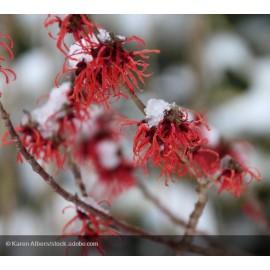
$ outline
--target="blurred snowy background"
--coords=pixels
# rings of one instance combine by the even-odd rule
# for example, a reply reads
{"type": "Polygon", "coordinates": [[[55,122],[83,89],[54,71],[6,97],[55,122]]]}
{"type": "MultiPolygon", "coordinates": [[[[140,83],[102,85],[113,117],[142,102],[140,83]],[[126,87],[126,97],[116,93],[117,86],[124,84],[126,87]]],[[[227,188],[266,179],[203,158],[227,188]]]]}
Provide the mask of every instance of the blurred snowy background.
{"type": "MultiPolygon", "coordinates": [[[[264,212],[270,220],[270,74],[270,16],[202,15],[94,15],[93,18],[108,30],[124,36],[136,35],[146,40],[148,49],[161,49],[161,55],[151,55],[151,68],[155,73],[147,82],[145,90],[140,96],[145,102],[150,98],[160,98],[204,113],[210,124],[229,140],[248,140],[253,144],[247,156],[248,164],[259,169],[262,176],[262,182],[251,184],[248,191],[242,198],[235,198],[228,194],[217,195],[216,190],[212,190],[208,205],[199,224],[199,228],[210,234],[260,234],[269,233],[268,229],[264,228],[255,222],[242,211],[242,204],[251,198],[264,207],[264,212]]],[[[15,44],[15,59],[10,65],[17,74],[17,81],[6,87],[0,80],[0,88],[3,93],[3,101],[17,126],[20,122],[23,109],[31,110],[35,108],[37,99],[53,88],[54,78],[61,67],[63,56],[56,50],[55,43],[48,36],[43,26],[45,15],[0,15],[0,32],[10,34],[15,44]]],[[[54,194],[46,184],[33,172],[27,164],[16,164],[16,152],[14,147],[0,147],[0,234],[20,234],[41,235],[61,234],[62,228],[75,212],[69,211],[62,215],[62,209],[69,204],[54,194]]],[[[112,201],[112,212],[118,217],[131,222],[156,234],[180,234],[183,230],[170,222],[155,206],[146,200],[138,189],[133,188],[112,201]]],[[[193,182],[182,180],[165,188],[163,180],[156,180],[158,172],[153,170],[148,177],[141,176],[151,191],[179,217],[187,219],[193,208],[196,197],[193,182]]],[[[117,106],[125,115],[135,119],[141,119],[142,115],[129,101],[121,100],[117,106]]],[[[75,192],[76,188],[68,172],[61,172],[55,177],[68,189],[75,192]]],[[[3,123],[0,122],[0,136],[4,133],[3,123]]],[[[127,149],[131,154],[131,145],[127,145],[127,149]]]]}

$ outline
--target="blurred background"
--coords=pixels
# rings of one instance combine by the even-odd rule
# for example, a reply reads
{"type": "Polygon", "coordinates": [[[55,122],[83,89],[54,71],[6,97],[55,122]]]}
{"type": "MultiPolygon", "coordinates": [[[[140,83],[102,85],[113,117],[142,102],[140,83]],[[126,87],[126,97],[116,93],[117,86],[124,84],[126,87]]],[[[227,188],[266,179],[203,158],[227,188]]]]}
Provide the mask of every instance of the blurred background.
{"type": "MultiPolygon", "coordinates": [[[[145,40],[149,49],[161,49],[161,55],[151,55],[151,69],[155,74],[145,82],[144,92],[138,94],[145,102],[150,98],[160,98],[203,113],[215,131],[221,134],[228,140],[248,140],[251,144],[246,159],[249,166],[259,168],[263,180],[258,183],[252,183],[242,197],[236,198],[225,192],[219,195],[215,189],[211,190],[210,199],[199,224],[199,229],[213,235],[256,235],[269,234],[270,206],[270,31],[270,16],[238,15],[93,15],[94,20],[116,34],[128,36],[137,35],[145,40]],[[263,213],[265,220],[259,222],[255,215],[247,214],[242,208],[248,201],[263,213]]],[[[0,15],[0,32],[10,34],[14,42],[14,60],[10,62],[10,66],[17,74],[17,80],[6,87],[1,80],[0,85],[3,96],[3,102],[16,126],[20,123],[23,109],[31,110],[35,108],[37,99],[51,90],[54,85],[54,78],[62,66],[63,56],[56,49],[55,42],[48,37],[47,31],[43,26],[45,15],[0,15]]],[[[69,205],[61,198],[53,193],[47,185],[25,164],[16,164],[16,151],[14,146],[0,146],[0,235],[44,235],[61,234],[63,226],[74,214],[71,209],[62,214],[62,209],[69,205]]],[[[174,224],[143,196],[142,192],[134,187],[112,201],[112,212],[118,217],[150,231],[155,234],[176,235],[183,232],[182,228],[174,224]]],[[[196,200],[195,183],[184,179],[165,188],[163,179],[156,180],[159,171],[151,171],[149,176],[139,176],[156,196],[176,215],[187,220],[196,200]]],[[[116,106],[124,114],[133,119],[142,119],[141,113],[128,100],[121,100],[116,106]]],[[[69,190],[75,192],[76,188],[68,171],[60,172],[55,178],[69,190]]],[[[130,142],[126,147],[132,159],[132,146],[130,142]]],[[[0,137],[4,132],[4,125],[0,121],[0,137]]]]}

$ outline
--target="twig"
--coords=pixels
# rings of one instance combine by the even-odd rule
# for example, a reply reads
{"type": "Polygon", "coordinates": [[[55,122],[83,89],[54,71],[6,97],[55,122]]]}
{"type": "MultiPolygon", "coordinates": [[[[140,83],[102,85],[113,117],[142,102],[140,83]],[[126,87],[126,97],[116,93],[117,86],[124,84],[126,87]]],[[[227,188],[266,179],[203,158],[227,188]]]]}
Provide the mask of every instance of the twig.
{"type": "Polygon", "coordinates": [[[74,162],[75,161],[70,160],[70,168],[71,170],[77,185],[78,186],[83,197],[87,197],[88,196],[85,185],[83,182],[81,175],[81,173],[78,167],[74,162]]]}
{"type": "MultiPolygon", "coordinates": [[[[183,219],[180,218],[170,211],[170,209],[166,208],[157,197],[154,196],[141,181],[138,181],[137,186],[139,189],[143,194],[149,201],[153,202],[154,205],[164,214],[174,223],[181,226],[186,228],[187,226],[187,222],[183,219]]],[[[196,234],[201,235],[206,235],[206,233],[202,231],[196,231],[196,234]]]]}
{"type": "Polygon", "coordinates": [[[146,115],[146,114],[144,110],[146,107],[145,105],[140,99],[137,95],[130,90],[124,85],[123,84],[122,88],[125,93],[128,97],[144,115],[146,115]]]}
{"type": "Polygon", "coordinates": [[[198,199],[194,207],[194,209],[190,216],[183,239],[179,242],[179,247],[178,254],[182,254],[182,253],[187,247],[191,245],[194,237],[192,237],[195,233],[197,225],[202,214],[206,204],[208,200],[208,197],[207,192],[211,185],[212,185],[212,181],[206,180],[202,182],[199,182],[199,185],[196,190],[198,194],[198,199]]]}
{"type": "Polygon", "coordinates": [[[184,236],[187,236],[194,235],[199,219],[200,218],[202,214],[206,204],[208,200],[208,197],[207,192],[210,187],[212,183],[213,182],[207,181],[204,183],[199,183],[199,186],[197,187],[198,199],[194,207],[194,209],[190,216],[189,221],[187,225],[186,230],[184,236]]]}

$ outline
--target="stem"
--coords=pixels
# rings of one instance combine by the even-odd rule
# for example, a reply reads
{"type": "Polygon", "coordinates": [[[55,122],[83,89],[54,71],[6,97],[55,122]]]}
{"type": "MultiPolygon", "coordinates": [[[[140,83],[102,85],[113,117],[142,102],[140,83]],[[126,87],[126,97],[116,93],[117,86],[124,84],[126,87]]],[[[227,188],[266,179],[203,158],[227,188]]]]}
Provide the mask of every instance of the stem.
{"type": "Polygon", "coordinates": [[[198,188],[197,186],[198,199],[194,207],[194,209],[190,216],[186,229],[184,236],[184,238],[187,236],[194,235],[199,219],[200,218],[202,214],[206,204],[208,200],[208,197],[207,192],[210,187],[212,183],[209,181],[207,181],[207,182],[203,184],[199,184],[198,188]]]}
{"type": "MultiPolygon", "coordinates": [[[[137,186],[143,194],[147,200],[148,199],[150,201],[164,214],[174,223],[181,226],[186,228],[188,226],[185,220],[184,220],[177,216],[173,213],[169,209],[164,206],[158,198],[153,195],[141,181],[138,181],[137,186]]],[[[196,231],[195,233],[199,235],[206,235],[206,233],[202,231],[196,231]]]]}
{"type": "Polygon", "coordinates": [[[81,175],[81,173],[77,165],[72,161],[70,161],[70,168],[74,177],[76,183],[79,188],[81,193],[83,197],[87,197],[88,196],[85,185],[83,182],[81,175]]]}
{"type": "Polygon", "coordinates": [[[190,216],[183,239],[179,242],[179,249],[177,254],[182,254],[182,253],[187,247],[191,245],[194,237],[192,237],[195,233],[197,225],[205,207],[208,200],[208,197],[207,192],[210,187],[213,183],[210,181],[205,181],[201,183],[200,183],[196,190],[198,194],[198,199],[194,207],[194,209],[190,216]]]}
{"type": "Polygon", "coordinates": [[[143,110],[147,107],[145,105],[138,96],[124,85],[122,87],[123,90],[130,100],[134,101],[133,102],[140,111],[145,115],[146,115],[145,111],[143,110]]]}

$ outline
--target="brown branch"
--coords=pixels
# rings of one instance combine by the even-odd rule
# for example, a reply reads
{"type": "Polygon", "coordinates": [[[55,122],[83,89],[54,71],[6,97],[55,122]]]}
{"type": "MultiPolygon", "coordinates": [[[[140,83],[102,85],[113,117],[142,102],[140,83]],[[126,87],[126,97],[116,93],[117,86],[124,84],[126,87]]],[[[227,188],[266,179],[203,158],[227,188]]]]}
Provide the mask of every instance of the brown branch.
{"type": "MultiPolygon", "coordinates": [[[[10,120],[9,115],[5,110],[0,100],[0,113],[3,120],[12,140],[13,140],[17,149],[20,153],[30,165],[33,171],[40,175],[45,182],[51,187],[53,191],[62,197],[67,201],[74,203],[78,207],[83,208],[86,212],[94,214],[100,217],[109,221],[111,226],[119,231],[125,232],[130,234],[139,235],[147,239],[157,242],[162,243],[174,249],[178,244],[176,242],[161,236],[156,235],[152,235],[142,230],[132,226],[122,221],[120,221],[110,215],[79,199],[77,195],[74,195],[62,188],[55,180],[52,176],[47,173],[44,169],[28,151],[23,145],[19,136],[15,130],[11,121],[10,120]]],[[[188,245],[186,251],[203,254],[207,254],[209,251],[208,249],[197,247],[193,245],[188,245]]]]}
{"type": "MultiPolygon", "coordinates": [[[[166,208],[161,202],[158,198],[153,195],[141,181],[138,181],[137,185],[138,189],[142,192],[146,199],[147,199],[150,201],[164,214],[174,223],[181,226],[186,228],[187,226],[187,222],[183,219],[180,218],[170,211],[170,209],[166,208]]],[[[202,231],[196,231],[196,234],[201,235],[206,235],[206,233],[202,231]]]]}
{"type": "Polygon", "coordinates": [[[70,160],[70,168],[73,175],[76,183],[83,197],[87,197],[88,196],[85,185],[82,179],[81,173],[78,167],[74,162],[75,161],[70,160]]]}
{"type": "Polygon", "coordinates": [[[146,114],[144,110],[146,107],[144,103],[143,103],[137,95],[130,90],[124,85],[123,84],[122,89],[128,97],[145,116],[146,114]]]}
{"type": "Polygon", "coordinates": [[[208,200],[208,197],[207,192],[210,187],[212,183],[213,182],[207,181],[204,183],[199,183],[199,185],[196,190],[198,194],[198,199],[194,207],[194,209],[190,216],[189,221],[186,228],[185,235],[186,236],[194,235],[199,219],[200,218],[202,214],[206,204],[208,200]]]}
{"type": "Polygon", "coordinates": [[[192,237],[195,233],[197,225],[205,207],[208,200],[208,197],[207,192],[210,187],[212,184],[212,182],[208,180],[204,180],[203,182],[199,182],[199,185],[196,190],[198,194],[198,199],[194,207],[194,209],[190,216],[183,239],[179,242],[179,247],[178,254],[182,254],[188,246],[190,246],[192,242],[194,237],[192,237]]]}
{"type": "Polygon", "coordinates": [[[153,203],[159,210],[167,216],[169,217],[172,222],[182,226],[185,227],[187,226],[186,222],[182,219],[173,214],[172,212],[161,203],[161,201],[152,194],[150,192],[144,184],[138,181],[138,185],[137,185],[139,189],[147,199],[153,203]]]}

